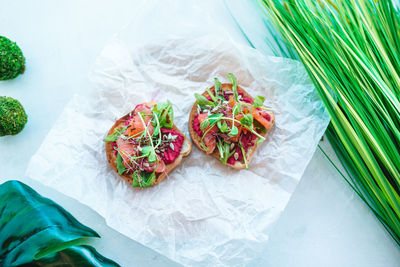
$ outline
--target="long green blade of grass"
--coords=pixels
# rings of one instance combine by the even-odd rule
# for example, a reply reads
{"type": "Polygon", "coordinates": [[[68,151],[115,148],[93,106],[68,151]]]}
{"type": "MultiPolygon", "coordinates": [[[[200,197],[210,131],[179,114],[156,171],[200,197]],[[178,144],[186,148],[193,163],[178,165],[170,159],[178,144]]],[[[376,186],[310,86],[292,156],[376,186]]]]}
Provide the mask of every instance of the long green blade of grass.
{"type": "Polygon", "coordinates": [[[298,57],[302,61],[312,80],[319,95],[331,117],[331,123],[326,134],[347,172],[347,180],[355,191],[365,202],[385,227],[396,242],[400,245],[400,55],[400,20],[399,15],[392,2],[387,0],[260,0],[266,13],[289,46],[294,49],[298,57]]]}

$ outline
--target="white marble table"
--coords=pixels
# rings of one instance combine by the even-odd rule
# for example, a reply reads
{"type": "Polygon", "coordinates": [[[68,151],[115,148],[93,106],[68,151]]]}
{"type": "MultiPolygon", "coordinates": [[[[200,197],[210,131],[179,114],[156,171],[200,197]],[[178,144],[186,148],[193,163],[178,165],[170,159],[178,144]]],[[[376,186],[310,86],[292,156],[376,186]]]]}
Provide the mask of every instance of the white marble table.
{"type": "MultiPolygon", "coordinates": [[[[0,82],[0,94],[17,98],[23,103],[29,116],[29,122],[23,132],[17,136],[0,138],[0,183],[13,179],[21,180],[31,186],[40,193],[58,202],[81,221],[99,232],[102,238],[93,242],[100,252],[118,262],[123,266],[175,266],[179,265],[159,254],[125,237],[107,226],[103,218],[87,207],[70,198],[27,178],[24,173],[29,159],[35,152],[67,102],[74,93],[85,93],[90,86],[87,76],[92,63],[107,41],[124,25],[129,22],[132,15],[144,1],[120,0],[55,1],[47,0],[0,0],[0,34],[17,41],[23,50],[27,59],[27,68],[25,74],[12,81],[0,82]]],[[[318,149],[293,196],[278,222],[264,253],[249,265],[254,266],[364,266],[383,267],[400,266],[400,250],[373,215],[339,175],[318,149]]],[[[220,0],[210,1],[205,3],[221,24],[225,25],[238,40],[245,43],[220,0]]],[[[326,140],[320,143],[331,153],[326,140]]]]}

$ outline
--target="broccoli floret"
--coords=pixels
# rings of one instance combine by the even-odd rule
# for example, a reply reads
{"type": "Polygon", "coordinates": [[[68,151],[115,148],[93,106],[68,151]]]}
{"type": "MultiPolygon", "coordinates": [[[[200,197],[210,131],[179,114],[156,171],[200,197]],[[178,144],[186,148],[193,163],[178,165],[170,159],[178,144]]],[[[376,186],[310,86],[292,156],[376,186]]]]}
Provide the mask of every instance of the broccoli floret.
{"type": "Polygon", "coordinates": [[[25,58],[21,50],[15,42],[13,42],[6,37],[0,36],[0,80],[5,80],[12,79],[16,77],[20,74],[24,73],[25,67],[25,58]]]}
{"type": "Polygon", "coordinates": [[[19,101],[10,97],[0,96],[0,136],[11,135],[15,135],[22,131],[24,127],[27,122],[27,115],[23,107],[19,101]]]}

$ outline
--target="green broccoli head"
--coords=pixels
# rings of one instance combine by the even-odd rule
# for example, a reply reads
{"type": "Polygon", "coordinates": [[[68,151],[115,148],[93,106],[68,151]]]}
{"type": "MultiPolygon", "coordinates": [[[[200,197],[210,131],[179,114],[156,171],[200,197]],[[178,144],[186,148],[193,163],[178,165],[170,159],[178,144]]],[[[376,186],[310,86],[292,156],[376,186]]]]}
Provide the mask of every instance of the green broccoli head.
{"type": "Polygon", "coordinates": [[[27,122],[27,115],[23,107],[19,101],[10,97],[0,96],[0,136],[11,135],[15,135],[22,131],[24,127],[27,122]]]}
{"type": "Polygon", "coordinates": [[[0,80],[5,80],[12,79],[23,73],[25,69],[25,58],[21,50],[15,42],[13,42],[6,37],[0,36],[0,80]]]}

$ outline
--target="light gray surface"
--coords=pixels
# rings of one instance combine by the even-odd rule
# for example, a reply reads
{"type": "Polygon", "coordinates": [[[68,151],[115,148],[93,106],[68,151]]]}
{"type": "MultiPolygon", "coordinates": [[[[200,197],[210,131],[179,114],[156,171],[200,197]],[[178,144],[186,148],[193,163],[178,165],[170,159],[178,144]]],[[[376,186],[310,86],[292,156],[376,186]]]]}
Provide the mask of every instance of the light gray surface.
{"type": "MultiPolygon", "coordinates": [[[[18,42],[27,57],[27,69],[25,74],[12,81],[0,82],[0,94],[17,98],[23,103],[29,116],[29,122],[23,132],[17,136],[0,138],[0,183],[10,179],[18,179],[30,185],[40,193],[55,200],[80,220],[100,233],[102,238],[93,242],[101,253],[117,261],[123,266],[176,266],[177,264],[129,239],[106,226],[102,217],[82,204],[25,177],[24,173],[29,160],[39,146],[66,103],[74,93],[85,93],[90,86],[87,76],[92,63],[105,44],[131,17],[140,7],[141,1],[110,1],[100,0],[80,1],[76,0],[64,1],[39,0],[31,1],[0,0],[0,35],[4,35],[18,42]]],[[[347,185],[318,149],[286,209],[279,220],[275,231],[266,247],[266,252],[253,262],[253,266],[400,266],[400,251],[379,223],[347,185]]],[[[226,25],[238,40],[244,42],[220,1],[207,1],[209,9],[222,24],[226,25]]],[[[324,140],[321,146],[328,146],[324,140]]]]}

